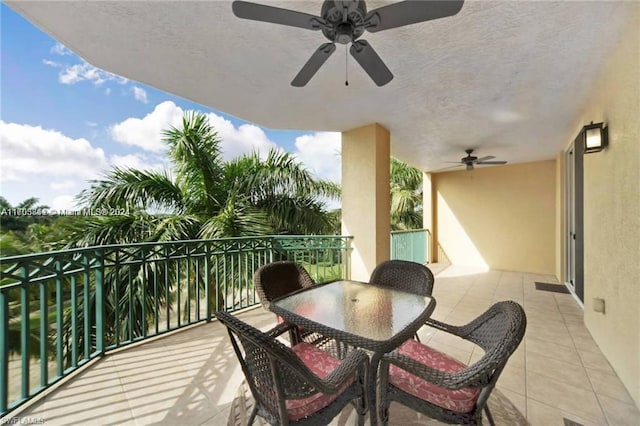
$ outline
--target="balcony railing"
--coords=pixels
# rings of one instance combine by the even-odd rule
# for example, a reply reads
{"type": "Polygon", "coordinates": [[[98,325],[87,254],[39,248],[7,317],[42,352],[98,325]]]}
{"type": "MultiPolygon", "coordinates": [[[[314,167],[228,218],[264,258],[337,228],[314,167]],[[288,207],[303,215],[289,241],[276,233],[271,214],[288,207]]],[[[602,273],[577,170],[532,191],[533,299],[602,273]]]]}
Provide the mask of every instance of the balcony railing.
{"type": "Polygon", "coordinates": [[[418,230],[396,231],[391,232],[391,259],[414,261],[418,263],[425,264],[428,262],[429,256],[428,250],[430,237],[430,232],[426,229],[420,229],[418,230]]]}
{"type": "Polygon", "coordinates": [[[250,238],[236,238],[102,246],[28,255],[0,258],[0,415],[4,415],[44,390],[84,364],[108,351],[202,321],[210,321],[215,310],[233,311],[260,303],[252,283],[253,272],[264,263],[287,259],[302,263],[317,282],[350,277],[350,237],[330,236],[270,236],[250,238]]]}

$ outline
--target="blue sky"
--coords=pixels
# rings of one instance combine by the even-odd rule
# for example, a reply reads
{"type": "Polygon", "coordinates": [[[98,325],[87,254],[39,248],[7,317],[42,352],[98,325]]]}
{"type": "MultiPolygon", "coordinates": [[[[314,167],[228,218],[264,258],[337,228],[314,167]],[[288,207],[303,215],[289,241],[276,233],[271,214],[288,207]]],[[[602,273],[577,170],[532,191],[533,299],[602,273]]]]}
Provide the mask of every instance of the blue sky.
{"type": "Polygon", "coordinates": [[[170,125],[176,125],[185,110],[197,110],[206,113],[222,140],[223,155],[226,160],[255,150],[263,154],[273,147],[291,152],[316,176],[340,182],[340,135],[336,133],[305,131],[284,131],[265,129],[222,112],[216,111],[134,81],[125,79],[94,67],[33,25],[2,3],[0,7],[0,194],[14,205],[30,197],[38,197],[41,203],[57,210],[77,208],[73,197],[89,186],[89,180],[98,178],[114,166],[158,169],[167,168],[159,133],[170,125]]]}

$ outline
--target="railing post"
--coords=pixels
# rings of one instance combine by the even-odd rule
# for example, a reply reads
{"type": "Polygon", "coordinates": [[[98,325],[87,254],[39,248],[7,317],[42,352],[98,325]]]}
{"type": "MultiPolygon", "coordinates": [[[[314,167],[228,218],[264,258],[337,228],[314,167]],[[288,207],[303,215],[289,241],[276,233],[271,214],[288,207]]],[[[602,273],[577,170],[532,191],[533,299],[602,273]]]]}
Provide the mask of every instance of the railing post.
{"type": "Polygon", "coordinates": [[[48,355],[48,316],[49,312],[48,305],[48,298],[46,282],[40,283],[40,348],[41,386],[46,387],[48,383],[48,367],[47,363],[48,355]]]}
{"type": "Polygon", "coordinates": [[[9,322],[8,307],[8,296],[6,292],[0,288],[0,414],[6,412],[8,407],[8,366],[9,360],[8,354],[9,350],[8,333],[9,322]]]}
{"type": "Polygon", "coordinates": [[[210,275],[210,263],[211,247],[209,242],[205,242],[205,247],[204,270],[205,289],[206,311],[206,319],[209,323],[212,319],[211,298],[210,275]]]}
{"type": "Polygon", "coordinates": [[[29,300],[29,293],[26,281],[26,277],[28,277],[27,266],[22,266],[22,280],[20,288],[21,308],[21,396],[23,399],[27,399],[29,395],[29,380],[30,376],[29,365],[29,339],[30,335],[29,300]]]}
{"type": "Polygon", "coordinates": [[[105,298],[104,291],[104,249],[96,249],[97,265],[95,275],[95,286],[96,314],[96,351],[100,354],[104,354],[104,335],[105,331],[104,322],[105,309],[104,302],[105,298]]]}
{"type": "Polygon", "coordinates": [[[54,264],[55,264],[56,277],[55,281],[56,289],[56,333],[57,337],[56,346],[56,356],[57,376],[62,377],[65,369],[64,367],[63,336],[63,323],[64,311],[63,288],[60,270],[61,272],[61,260],[56,260],[54,264]]]}

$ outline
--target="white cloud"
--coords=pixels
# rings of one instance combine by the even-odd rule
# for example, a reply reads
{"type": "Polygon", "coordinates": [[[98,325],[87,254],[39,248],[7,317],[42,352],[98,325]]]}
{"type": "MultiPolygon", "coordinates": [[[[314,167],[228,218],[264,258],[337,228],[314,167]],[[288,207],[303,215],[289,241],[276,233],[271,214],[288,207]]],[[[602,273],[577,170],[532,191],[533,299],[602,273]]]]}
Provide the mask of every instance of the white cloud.
{"type": "Polygon", "coordinates": [[[163,162],[164,158],[151,158],[153,157],[142,154],[129,154],[124,156],[116,155],[112,155],[110,158],[110,162],[113,167],[126,168],[132,168],[142,170],[161,170],[168,169],[168,165],[163,162]]]}
{"type": "Polygon", "coordinates": [[[107,161],[103,150],[92,146],[85,138],[73,139],[57,131],[45,129],[39,126],[35,126],[12,123],[6,123],[0,119],[0,139],[1,143],[0,170],[0,181],[29,181],[34,175],[45,175],[56,178],[63,177],[73,177],[87,179],[96,178],[107,166],[107,161]]]}
{"type": "Polygon", "coordinates": [[[61,190],[65,190],[73,188],[77,186],[77,182],[72,180],[65,180],[63,181],[55,181],[50,184],[51,189],[58,191],[61,190]]]}
{"type": "Polygon", "coordinates": [[[108,95],[106,96],[110,95],[111,91],[111,88],[106,88],[104,93],[106,94],[104,95],[108,95]]]}
{"type": "Polygon", "coordinates": [[[53,210],[60,212],[66,211],[79,210],[76,199],[75,195],[64,194],[66,195],[61,195],[54,198],[53,199],[49,207],[53,210]]]}
{"type": "Polygon", "coordinates": [[[43,64],[56,68],[58,68],[62,66],[63,65],[57,62],[46,59],[44,59],[42,60],[43,64]]]}
{"type": "Polygon", "coordinates": [[[336,132],[317,132],[312,134],[303,135],[297,138],[295,142],[296,149],[295,156],[317,177],[339,183],[341,182],[341,134],[336,132]]]}
{"type": "Polygon", "coordinates": [[[129,80],[109,72],[97,68],[83,60],[82,62],[71,65],[66,64],[62,65],[63,69],[59,72],[59,82],[63,84],[70,85],[76,84],[83,81],[88,81],[93,83],[94,85],[99,86],[103,84],[107,81],[114,81],[120,84],[126,84],[129,80]]]}
{"type": "Polygon", "coordinates": [[[67,47],[60,43],[56,43],[50,50],[50,52],[59,55],[64,56],[69,55],[73,55],[73,52],[67,48],[67,47]]]}
{"type": "Polygon", "coordinates": [[[223,159],[228,160],[235,158],[244,154],[248,154],[255,151],[259,153],[263,159],[266,155],[271,148],[277,148],[276,143],[270,140],[261,128],[255,125],[249,124],[243,124],[236,128],[232,122],[214,113],[209,113],[207,116],[210,123],[216,131],[221,141],[221,147],[223,154],[223,159]]]}
{"type": "Polygon", "coordinates": [[[141,119],[132,117],[128,118],[121,122],[111,126],[110,131],[112,138],[116,141],[123,144],[140,147],[147,151],[157,152],[161,152],[165,150],[166,146],[162,141],[162,131],[167,129],[170,126],[178,126],[181,121],[183,114],[183,110],[170,101],[166,101],[157,105],[152,112],[141,119]]]}
{"type": "Polygon", "coordinates": [[[142,88],[137,86],[133,86],[133,91],[135,99],[146,104],[148,101],[147,96],[147,92],[142,88]]]}

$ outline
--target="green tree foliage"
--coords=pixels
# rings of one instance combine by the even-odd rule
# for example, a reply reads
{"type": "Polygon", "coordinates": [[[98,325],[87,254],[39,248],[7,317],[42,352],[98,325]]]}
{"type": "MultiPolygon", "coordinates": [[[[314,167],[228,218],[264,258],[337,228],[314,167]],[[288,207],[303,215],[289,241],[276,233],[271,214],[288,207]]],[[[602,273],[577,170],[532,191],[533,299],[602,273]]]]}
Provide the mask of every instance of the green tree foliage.
{"type": "Polygon", "coordinates": [[[422,216],[422,174],[419,170],[408,165],[394,158],[391,158],[391,180],[390,184],[391,198],[391,226],[392,230],[397,230],[420,229],[423,227],[422,216]]]}

